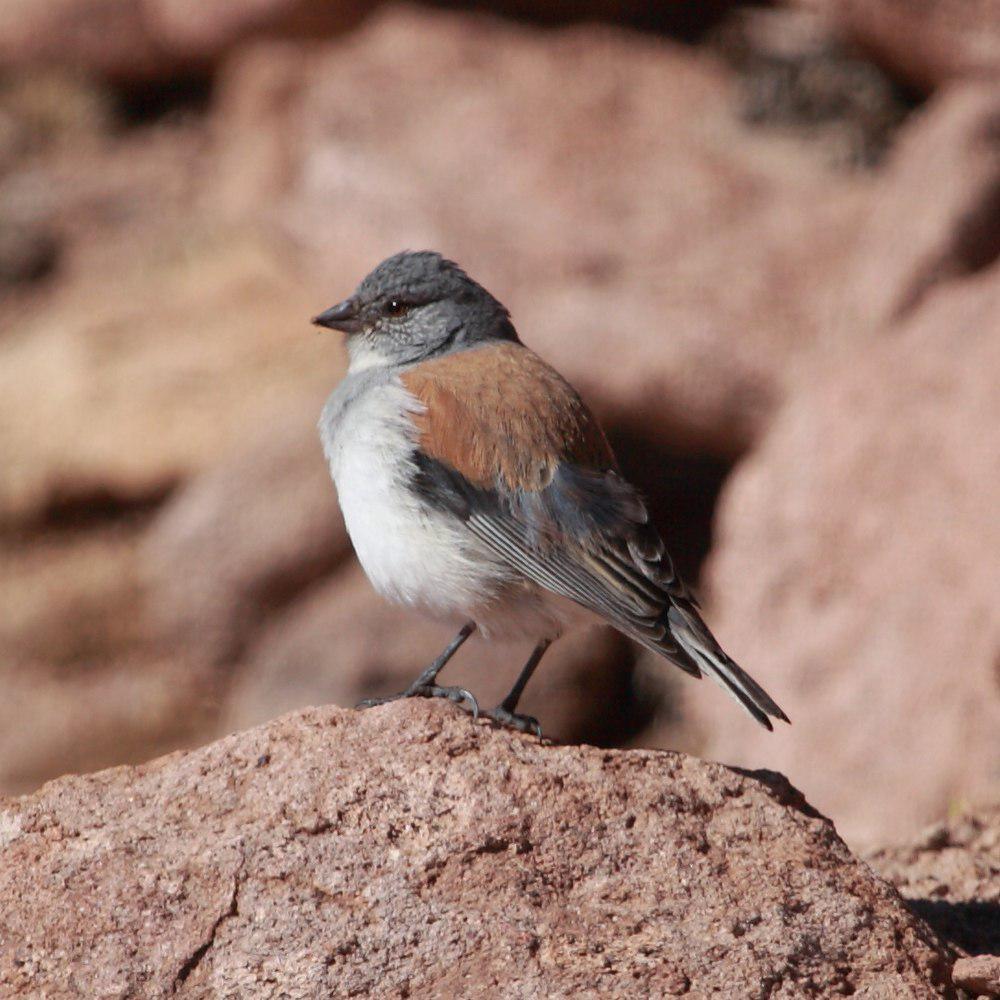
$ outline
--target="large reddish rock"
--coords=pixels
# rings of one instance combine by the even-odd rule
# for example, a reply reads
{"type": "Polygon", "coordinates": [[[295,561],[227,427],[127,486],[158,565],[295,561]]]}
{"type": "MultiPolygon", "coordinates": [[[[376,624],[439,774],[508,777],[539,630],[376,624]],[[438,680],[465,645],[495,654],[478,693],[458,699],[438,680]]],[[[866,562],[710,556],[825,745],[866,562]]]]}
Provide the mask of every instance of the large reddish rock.
{"type": "Polygon", "coordinates": [[[426,11],[383,10],[357,32],[300,57],[283,45],[256,45],[228,63],[220,79],[215,136],[226,152],[217,180],[218,203],[235,217],[260,217],[262,204],[274,206],[269,215],[305,252],[303,257],[332,300],[346,293],[378,260],[404,247],[436,247],[456,259],[508,304],[523,338],[560,367],[611,418],[627,419],[660,442],[732,456],[746,446],[776,403],[819,328],[815,298],[841,272],[866,205],[867,179],[832,172],[818,152],[740,123],[732,92],[732,73],[719,60],[665,41],[592,27],[542,34],[498,22],[426,11]]]}
{"type": "Polygon", "coordinates": [[[0,820],[0,983],[6,996],[77,995],[184,996],[564,996],[590,991],[610,995],[948,996],[952,954],[890,887],[850,854],[832,826],[777,774],[740,772],[671,753],[550,746],[471,722],[451,706],[410,703],[360,713],[316,708],[149,765],[54,781],[32,797],[4,802],[0,820]]]}
{"type": "Polygon", "coordinates": [[[209,70],[246,37],[261,34],[307,37],[339,31],[357,22],[368,7],[357,0],[142,0],[9,0],[0,6],[0,65],[7,69],[57,65],[117,79],[148,79],[209,70]]]}
{"type": "Polygon", "coordinates": [[[907,321],[868,336],[862,349],[832,350],[818,358],[811,378],[783,410],[761,445],[739,468],[724,492],[709,575],[717,634],[787,710],[794,724],[770,736],[745,726],[719,724],[716,706],[690,685],[686,689],[709,734],[708,753],[786,771],[853,842],[869,844],[900,838],[948,812],[950,803],[995,798],[1000,770],[1000,687],[997,676],[1000,635],[996,596],[1000,589],[1000,526],[995,501],[1000,492],[1000,266],[933,290],[907,321]]]}
{"type": "Polygon", "coordinates": [[[1000,108],[995,87],[972,83],[948,88],[907,124],[877,184],[871,212],[857,233],[854,264],[826,292],[837,305],[827,316],[828,340],[800,372],[792,398],[760,445],[737,471],[723,494],[709,581],[714,597],[711,620],[730,648],[791,713],[795,725],[764,740],[749,727],[723,726],[709,698],[688,687],[689,702],[706,736],[703,751],[783,769],[810,793],[850,840],[869,845],[905,836],[945,814],[953,801],[996,796],[1000,746],[993,735],[1000,724],[1000,692],[995,673],[1000,637],[995,601],[1000,540],[991,501],[1000,488],[997,393],[1000,370],[1000,275],[994,262],[1000,246],[1000,148],[994,128],[1000,108]]]}

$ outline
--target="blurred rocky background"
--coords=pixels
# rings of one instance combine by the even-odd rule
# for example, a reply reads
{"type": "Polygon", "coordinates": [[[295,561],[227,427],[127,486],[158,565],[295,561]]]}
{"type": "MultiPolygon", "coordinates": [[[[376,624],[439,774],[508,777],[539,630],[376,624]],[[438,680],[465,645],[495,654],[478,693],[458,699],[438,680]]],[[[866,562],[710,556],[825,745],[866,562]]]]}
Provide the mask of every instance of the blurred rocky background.
{"type": "MultiPolygon", "coordinates": [[[[781,769],[856,847],[874,848],[1000,796],[1000,4],[994,0],[803,0],[776,4],[580,2],[374,6],[355,0],[5,0],[0,18],[0,791],[23,792],[56,775],[149,758],[308,705],[396,691],[449,639],[448,631],[380,603],[353,562],[314,429],[323,398],[344,370],[342,345],[307,324],[383,257],[403,247],[441,249],[509,304],[522,337],[576,383],[607,424],[628,474],[643,487],[683,571],[698,587],[717,635],[790,713],[794,726],[762,734],[712,685],[679,680],[609,631],[559,643],[523,702],[553,737],[601,744],[676,747],[737,764],[781,769]]],[[[470,642],[449,674],[488,702],[505,692],[528,650],[470,642]]]]}

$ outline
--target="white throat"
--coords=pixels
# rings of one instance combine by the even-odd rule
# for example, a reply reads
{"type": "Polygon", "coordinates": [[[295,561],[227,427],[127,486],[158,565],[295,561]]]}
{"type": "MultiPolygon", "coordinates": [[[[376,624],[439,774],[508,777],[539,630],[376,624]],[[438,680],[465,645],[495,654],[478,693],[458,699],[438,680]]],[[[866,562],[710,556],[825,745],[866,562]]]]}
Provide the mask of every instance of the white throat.
{"type": "Polygon", "coordinates": [[[349,359],[348,373],[354,375],[372,369],[390,367],[392,363],[390,359],[373,347],[370,341],[362,337],[354,337],[347,340],[347,347],[349,359]]]}

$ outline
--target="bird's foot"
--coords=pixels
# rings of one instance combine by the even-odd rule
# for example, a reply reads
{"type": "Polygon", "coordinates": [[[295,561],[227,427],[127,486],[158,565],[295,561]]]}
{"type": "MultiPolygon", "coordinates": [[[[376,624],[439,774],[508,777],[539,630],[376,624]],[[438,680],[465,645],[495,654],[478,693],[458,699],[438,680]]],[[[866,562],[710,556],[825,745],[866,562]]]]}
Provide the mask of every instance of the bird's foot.
{"type": "Polygon", "coordinates": [[[482,717],[487,718],[499,726],[511,728],[523,733],[531,732],[540,739],[542,735],[541,725],[535,717],[513,712],[502,705],[481,713],[482,717]]]}
{"type": "Polygon", "coordinates": [[[465,708],[474,718],[478,718],[480,712],[478,702],[472,693],[466,689],[458,687],[439,686],[434,684],[416,684],[397,694],[380,698],[371,698],[365,699],[358,703],[357,708],[361,709],[389,703],[401,699],[414,697],[435,698],[442,698],[450,700],[465,708]]]}

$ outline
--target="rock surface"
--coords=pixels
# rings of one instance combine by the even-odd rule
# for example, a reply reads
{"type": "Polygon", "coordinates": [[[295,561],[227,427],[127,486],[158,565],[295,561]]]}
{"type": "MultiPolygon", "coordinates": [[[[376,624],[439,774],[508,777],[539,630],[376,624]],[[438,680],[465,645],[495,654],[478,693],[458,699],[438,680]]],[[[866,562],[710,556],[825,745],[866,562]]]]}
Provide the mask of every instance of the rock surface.
{"type": "Polygon", "coordinates": [[[557,747],[473,724],[452,707],[409,702],[361,714],[337,709],[310,709],[193,752],[173,755],[145,766],[57,780],[29,798],[5,801],[0,818],[0,983],[6,996],[464,996],[679,995],[921,997],[949,995],[949,951],[889,887],[852,856],[834,831],[778,774],[739,772],[672,753],[557,747]]]}
{"type": "MultiPolygon", "coordinates": [[[[400,687],[445,634],[381,604],[351,563],[315,437],[315,416],[343,367],[336,340],[315,336],[306,319],[341,294],[381,256],[407,245],[440,245],[509,302],[524,337],[571,376],[601,415],[691,582],[715,551],[705,614],[732,650],[794,712],[795,727],[762,744],[719,692],[678,678],[662,727],[644,730],[643,665],[613,637],[559,644],[529,689],[527,706],[551,733],[590,742],[622,739],[786,767],[852,843],[881,843],[943,816],[957,796],[995,797],[996,616],[994,523],[981,507],[994,489],[989,399],[999,223],[995,88],[960,73],[914,114],[862,50],[836,52],[822,17],[771,7],[756,34],[752,109],[746,103],[747,72],[705,37],[694,44],[593,24],[554,29],[426,9],[382,7],[352,31],[299,17],[322,5],[334,20],[354,7],[306,0],[13,0],[0,6],[0,231],[0,486],[0,789],[23,791],[59,773],[136,761],[322,698],[345,701],[400,687]],[[822,122],[888,153],[877,170],[835,168],[822,122]],[[720,488],[735,466],[715,528],[711,519],[720,488]],[[855,781],[871,766],[881,786],[855,781]]],[[[471,647],[453,671],[487,701],[507,682],[524,652],[471,647]]],[[[575,9],[627,16],[636,4],[593,1],[575,9]]],[[[725,5],[684,2],[670,9],[708,16],[725,5]]],[[[923,20],[915,3],[868,5],[923,20]]],[[[927,24],[952,5],[926,0],[927,24]]]]}
{"type": "Polygon", "coordinates": [[[864,205],[865,179],[831,175],[828,165],[808,147],[784,145],[742,123],[735,112],[730,73],[720,61],[663,40],[589,28],[563,31],[548,37],[507,24],[401,9],[381,12],[355,34],[292,63],[284,46],[259,46],[229,64],[219,83],[223,93],[258,94],[256,101],[224,101],[216,124],[229,141],[231,170],[221,179],[218,197],[235,213],[258,215],[261,201],[272,205],[276,224],[302,248],[331,297],[343,295],[373,262],[404,246],[440,248],[478,276],[509,306],[522,337],[559,367],[607,418],[643,428],[651,442],[732,457],[745,447],[782,397],[801,357],[821,328],[814,300],[817,290],[836,280],[864,205]],[[283,115],[269,114],[275,93],[296,95],[283,115]],[[262,172],[257,164],[281,159],[285,169],[262,172]],[[417,48],[425,55],[418,61],[404,56],[417,48]],[[616,364],[601,363],[612,348],[616,364]]]}
{"type": "Polygon", "coordinates": [[[717,546],[710,569],[719,635],[779,699],[795,724],[765,740],[747,727],[714,725],[715,707],[688,685],[694,710],[704,712],[712,756],[781,769],[862,846],[903,839],[957,802],[991,799],[1000,767],[1000,691],[996,670],[1000,641],[995,595],[1000,591],[1000,563],[981,554],[1000,551],[1000,528],[994,502],[1000,490],[1000,398],[995,391],[1000,362],[1000,271],[995,267],[941,290],[908,320],[868,344],[865,351],[829,357],[808,388],[785,408],[761,446],[732,479],[721,506],[717,546]]]}
{"type": "Polygon", "coordinates": [[[173,74],[208,72],[242,39],[261,32],[281,36],[316,36],[343,29],[359,20],[367,6],[354,0],[185,0],[10,0],[0,7],[0,66],[11,68],[58,65],[116,79],[166,78],[173,74]]]}
{"type": "Polygon", "coordinates": [[[964,958],[957,960],[953,968],[953,979],[955,984],[974,996],[991,997],[1000,996],[1000,956],[978,956],[971,958],[964,958]]]}
{"type": "Polygon", "coordinates": [[[794,0],[803,5],[823,10],[850,40],[860,45],[911,86],[930,89],[961,77],[1000,78],[1000,4],[995,0],[822,0],[794,0]]]}
{"type": "Polygon", "coordinates": [[[995,805],[934,824],[903,845],[881,848],[867,855],[867,860],[878,872],[895,885],[914,910],[935,927],[942,936],[974,957],[980,954],[1000,956],[1000,805],[995,805]]]}

